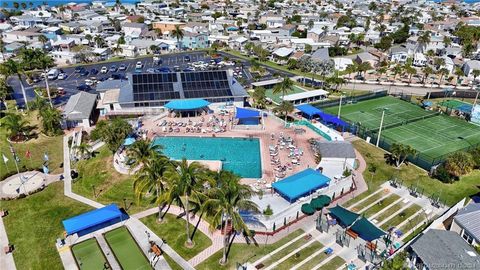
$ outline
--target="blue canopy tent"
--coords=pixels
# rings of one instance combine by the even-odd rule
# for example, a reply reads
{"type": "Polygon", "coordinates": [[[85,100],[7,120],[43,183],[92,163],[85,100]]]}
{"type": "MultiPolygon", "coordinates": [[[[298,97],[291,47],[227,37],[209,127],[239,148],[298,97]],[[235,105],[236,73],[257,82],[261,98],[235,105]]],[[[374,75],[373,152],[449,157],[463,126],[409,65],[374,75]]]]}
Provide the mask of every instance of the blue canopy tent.
{"type": "Polygon", "coordinates": [[[184,99],[182,100],[173,100],[164,105],[164,107],[173,110],[188,111],[200,109],[206,107],[211,103],[203,99],[184,99]]]}
{"type": "Polygon", "coordinates": [[[276,192],[277,192],[290,202],[292,202],[303,196],[308,195],[317,190],[323,187],[328,186],[330,179],[321,173],[311,168],[307,169],[276,182],[272,184],[272,186],[276,192]]]}
{"type": "Polygon", "coordinates": [[[260,117],[261,117],[260,111],[251,109],[236,107],[236,113],[235,118],[239,120],[238,124],[245,125],[258,125],[260,121],[260,117]]]}
{"type": "Polygon", "coordinates": [[[309,104],[302,104],[295,107],[297,108],[297,109],[301,111],[301,113],[305,116],[309,116],[305,118],[311,119],[315,117],[313,116],[318,116],[323,113],[321,110],[309,104]]]}
{"type": "Polygon", "coordinates": [[[62,221],[65,230],[68,235],[79,233],[87,231],[92,231],[92,229],[99,228],[101,225],[106,223],[111,224],[111,222],[119,221],[123,219],[124,214],[120,210],[117,205],[113,204],[97,209],[93,210],[71,218],[62,221]]]}
{"type": "Polygon", "coordinates": [[[342,132],[349,126],[348,123],[342,120],[336,116],[332,115],[323,112],[318,116],[320,117],[322,122],[328,125],[333,125],[336,127],[340,127],[342,130],[342,132]]]}

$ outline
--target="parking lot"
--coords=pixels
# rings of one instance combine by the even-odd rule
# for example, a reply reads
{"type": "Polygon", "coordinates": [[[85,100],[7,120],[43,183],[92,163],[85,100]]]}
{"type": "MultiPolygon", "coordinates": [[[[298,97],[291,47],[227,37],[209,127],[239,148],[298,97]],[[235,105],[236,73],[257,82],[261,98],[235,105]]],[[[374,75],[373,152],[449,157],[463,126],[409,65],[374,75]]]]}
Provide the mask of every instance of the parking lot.
{"type": "MultiPolygon", "coordinates": [[[[58,69],[66,75],[66,79],[59,79],[49,80],[49,84],[51,88],[60,88],[64,90],[65,94],[55,98],[53,102],[57,105],[64,104],[70,96],[78,92],[78,87],[85,84],[86,80],[90,80],[94,79],[100,81],[112,78],[112,75],[117,78],[125,78],[127,73],[142,72],[158,72],[162,70],[179,71],[193,70],[193,63],[204,62],[204,69],[213,58],[204,52],[184,52],[186,53],[164,54],[158,56],[160,61],[155,62],[153,56],[136,59],[126,59],[113,62],[93,64],[88,64],[80,66],[68,67],[62,67],[58,69]],[[142,70],[136,70],[136,63],[140,61],[142,64],[142,70]],[[76,71],[79,67],[85,68],[83,73],[76,71]],[[108,71],[107,73],[100,72],[104,66],[108,71]],[[115,66],[116,71],[110,71],[111,67],[115,66]],[[119,66],[124,66],[125,70],[119,70],[119,66]]],[[[215,68],[226,69],[234,69],[237,79],[243,78],[248,85],[254,80],[248,70],[250,63],[242,59],[239,59],[221,52],[220,57],[228,56],[232,60],[237,60],[237,66],[227,65],[219,65],[215,68]]],[[[20,107],[24,105],[23,97],[18,79],[12,76],[9,81],[14,90],[14,97],[20,107]]],[[[24,83],[25,88],[28,101],[35,98],[34,88],[38,87],[45,88],[45,82],[43,79],[30,85],[25,80],[24,83]]],[[[266,69],[271,72],[264,79],[269,79],[276,70],[266,69]]],[[[92,93],[95,86],[92,84],[92,93]]],[[[195,70],[201,70],[198,66],[195,70]]]]}

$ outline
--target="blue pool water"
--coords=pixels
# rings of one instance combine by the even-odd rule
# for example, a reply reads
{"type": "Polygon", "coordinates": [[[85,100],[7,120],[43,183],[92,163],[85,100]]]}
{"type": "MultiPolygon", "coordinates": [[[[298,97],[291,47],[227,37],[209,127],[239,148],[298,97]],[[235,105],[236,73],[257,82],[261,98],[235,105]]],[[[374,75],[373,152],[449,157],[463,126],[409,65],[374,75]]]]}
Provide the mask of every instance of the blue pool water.
{"type": "Polygon", "coordinates": [[[222,161],[223,169],[231,171],[237,174],[243,178],[261,178],[262,172],[261,164],[260,143],[259,138],[215,138],[209,137],[205,138],[195,137],[156,137],[152,143],[163,145],[163,153],[170,158],[179,160],[183,158],[191,160],[218,160],[222,161]]]}

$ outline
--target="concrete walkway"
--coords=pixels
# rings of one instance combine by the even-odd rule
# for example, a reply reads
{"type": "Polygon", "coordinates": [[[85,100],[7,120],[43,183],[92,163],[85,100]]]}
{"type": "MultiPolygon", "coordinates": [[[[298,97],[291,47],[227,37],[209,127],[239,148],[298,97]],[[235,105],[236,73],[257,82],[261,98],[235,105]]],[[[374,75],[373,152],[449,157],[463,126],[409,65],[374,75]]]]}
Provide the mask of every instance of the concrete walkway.
{"type": "Polygon", "coordinates": [[[15,261],[14,263],[13,253],[4,254],[3,248],[9,245],[9,242],[5,227],[4,226],[3,220],[4,218],[8,218],[8,216],[3,218],[0,217],[0,248],[2,249],[0,252],[0,269],[6,269],[11,270],[9,269],[15,270],[16,268],[15,261]]]}
{"type": "Polygon", "coordinates": [[[104,234],[95,234],[95,237],[100,247],[112,269],[113,270],[121,270],[121,268],[114,255],[112,251],[106,241],[103,235],[104,234]]]}

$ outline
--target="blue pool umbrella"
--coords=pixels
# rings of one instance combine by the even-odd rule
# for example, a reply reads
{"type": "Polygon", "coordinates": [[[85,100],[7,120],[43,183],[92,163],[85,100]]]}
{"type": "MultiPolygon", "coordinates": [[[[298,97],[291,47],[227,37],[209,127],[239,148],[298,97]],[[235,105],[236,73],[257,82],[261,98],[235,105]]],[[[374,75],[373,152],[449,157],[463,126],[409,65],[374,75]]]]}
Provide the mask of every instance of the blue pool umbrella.
{"type": "Polygon", "coordinates": [[[125,139],[123,145],[126,146],[132,145],[136,140],[134,139],[136,138],[130,137],[129,137],[125,139]]]}

